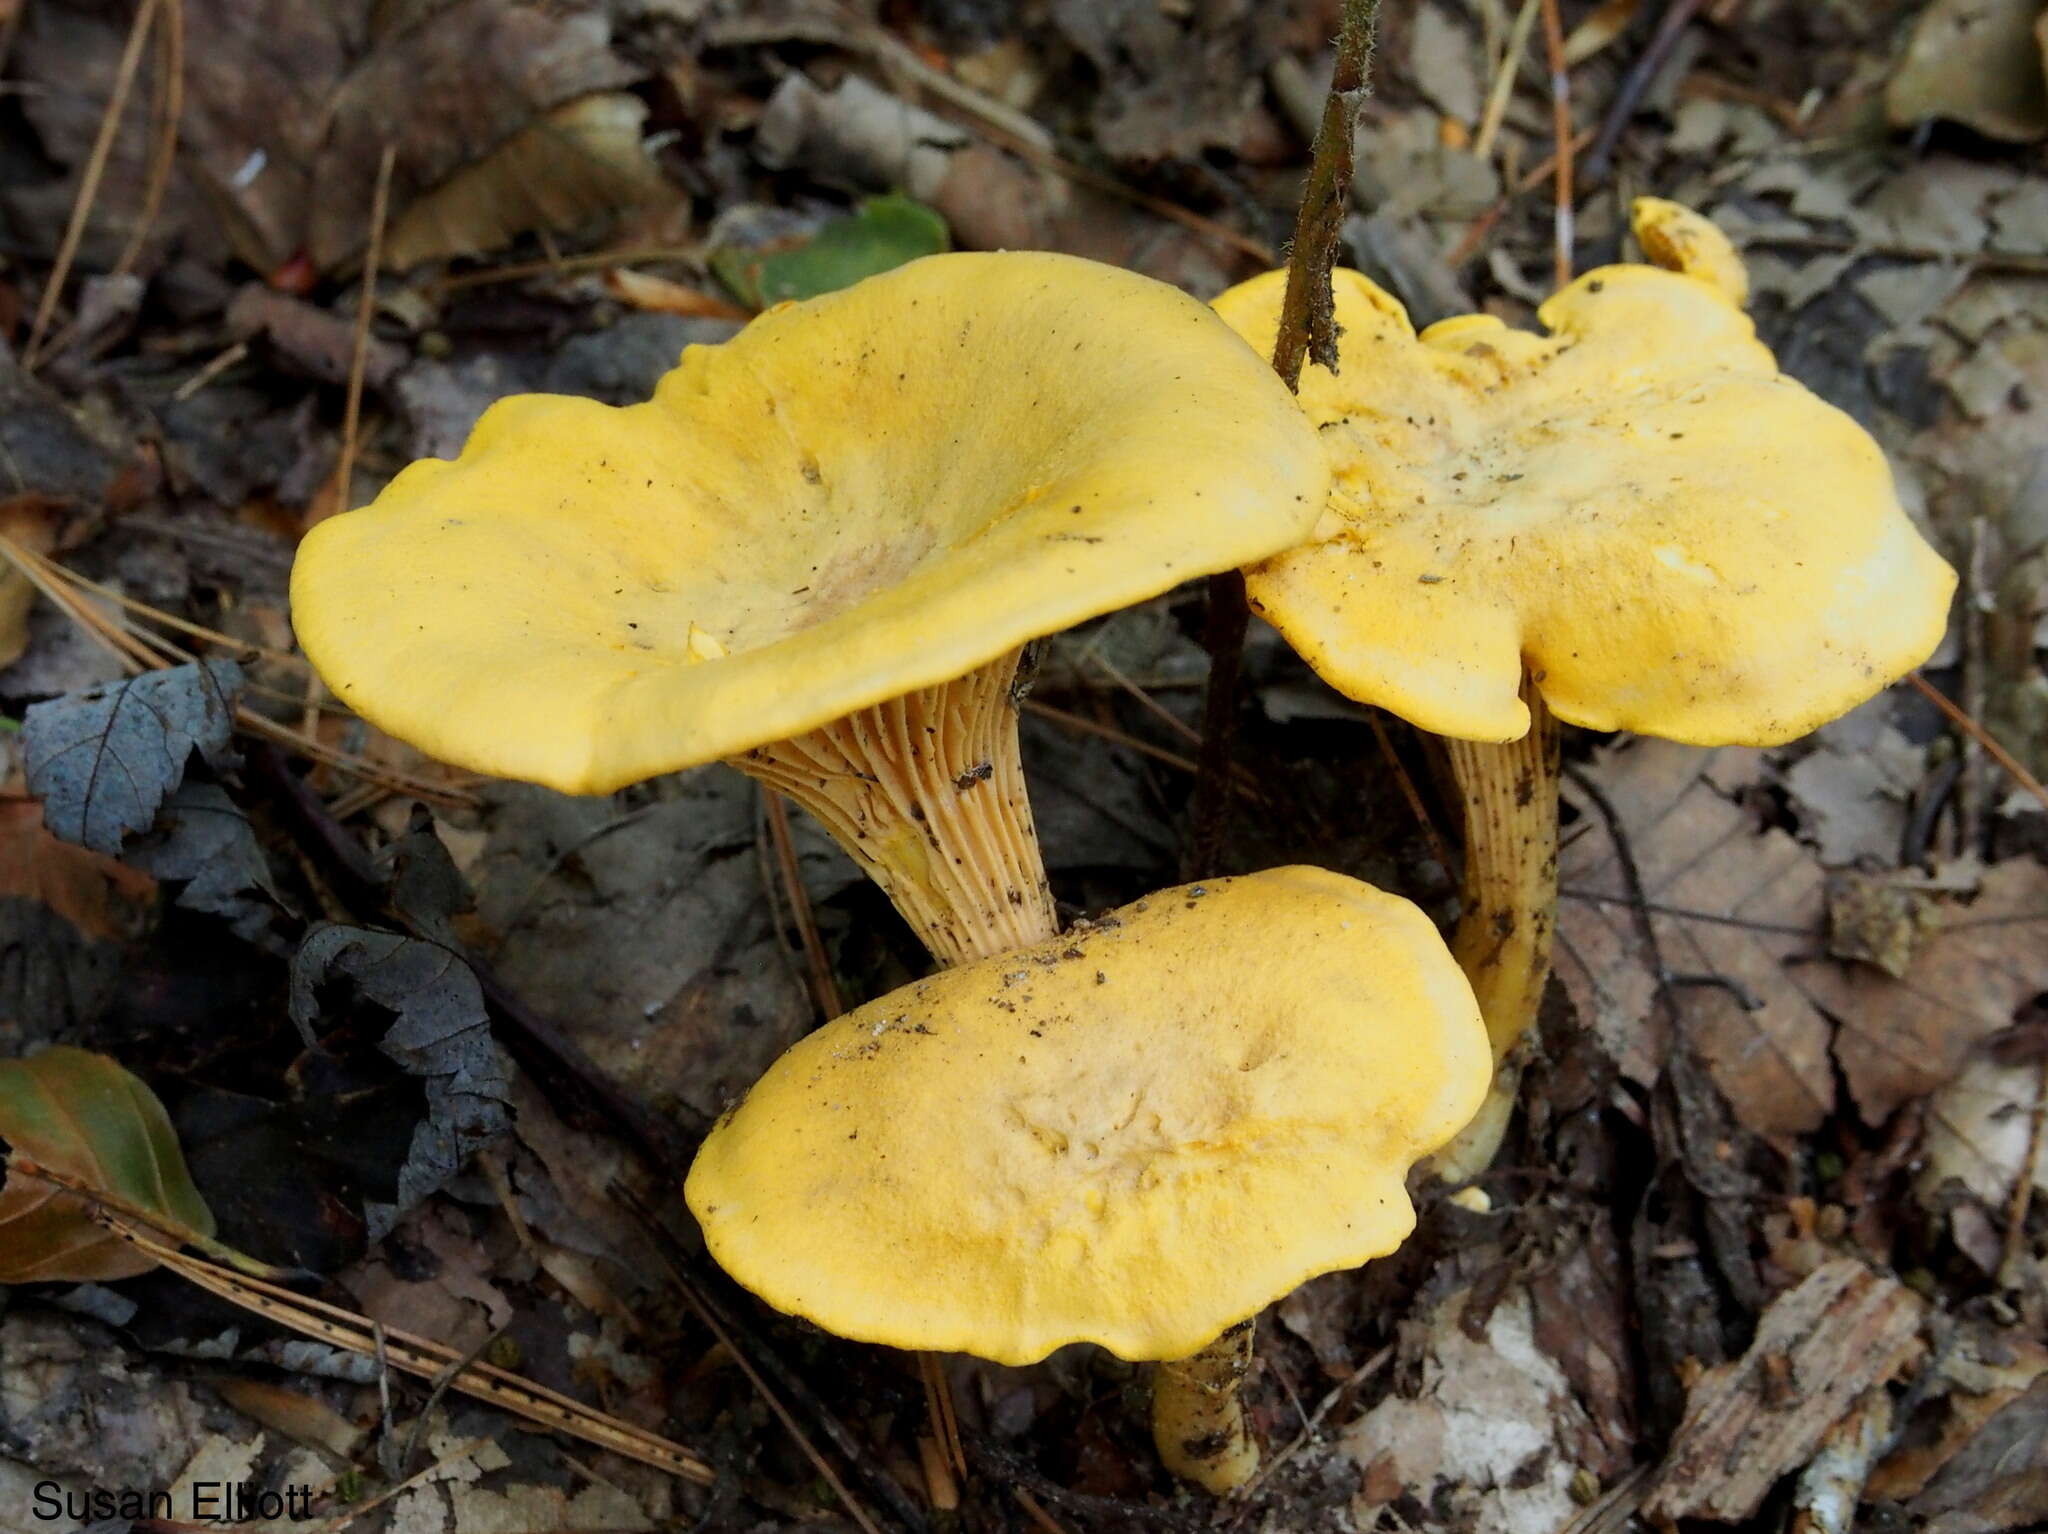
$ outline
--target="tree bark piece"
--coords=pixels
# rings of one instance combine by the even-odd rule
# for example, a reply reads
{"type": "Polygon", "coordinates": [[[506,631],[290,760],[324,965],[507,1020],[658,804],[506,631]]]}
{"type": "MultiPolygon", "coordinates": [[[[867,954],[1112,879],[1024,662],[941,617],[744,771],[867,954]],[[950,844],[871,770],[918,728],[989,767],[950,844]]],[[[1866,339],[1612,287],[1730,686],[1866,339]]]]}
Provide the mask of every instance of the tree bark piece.
{"type": "Polygon", "coordinates": [[[1762,1318],[1754,1341],[1739,1361],[1709,1369],[1692,1386],[1685,1414],[1643,1512],[1653,1524],[1666,1525],[1687,1517],[1736,1522],[1750,1518],[1779,1477],[1804,1465],[1861,1395],[1891,1377],[1915,1352],[1925,1305],[1898,1281],[1845,1257],[1828,1263],[1772,1303],[1762,1318]]]}

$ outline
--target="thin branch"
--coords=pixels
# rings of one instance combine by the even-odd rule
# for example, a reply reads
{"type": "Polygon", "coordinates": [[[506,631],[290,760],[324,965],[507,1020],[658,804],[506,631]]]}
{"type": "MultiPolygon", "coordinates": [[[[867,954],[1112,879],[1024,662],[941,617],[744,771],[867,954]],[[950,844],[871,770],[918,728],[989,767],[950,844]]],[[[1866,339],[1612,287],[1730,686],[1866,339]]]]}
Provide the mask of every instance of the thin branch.
{"type": "Polygon", "coordinates": [[[41,348],[91,215],[134,82],[158,0],[141,0],[116,69],[113,87],[80,181],[70,217],[37,308],[21,358],[22,369],[32,371],[41,359],[41,348]]]}
{"type": "Polygon", "coordinates": [[[1594,140],[1585,168],[1587,181],[1596,182],[1603,179],[1620,138],[1643,99],[1671,57],[1688,24],[1700,10],[1701,0],[1669,0],[1655,34],[1625,75],[1594,140]]]}
{"type": "Polygon", "coordinates": [[[1487,100],[1479,128],[1472,144],[1472,155],[1481,160],[1488,159],[1513,95],[1515,82],[1537,17],[1539,0],[1525,0],[1513,23],[1500,64],[1487,100]]]}
{"type": "MultiPolygon", "coordinates": [[[[1333,74],[1316,137],[1289,253],[1287,282],[1273,356],[1274,368],[1290,391],[1297,391],[1306,360],[1335,371],[1339,362],[1331,276],[1353,182],[1354,141],[1359,111],[1369,91],[1379,0],[1345,0],[1333,74]]],[[[1216,873],[1228,829],[1232,752],[1244,639],[1250,616],[1242,572],[1233,570],[1210,576],[1207,587],[1208,610],[1203,641],[1211,661],[1203,715],[1203,743],[1194,799],[1191,836],[1185,873],[1192,878],[1216,873]]]]}
{"type": "Polygon", "coordinates": [[[1569,70],[1564,51],[1564,38],[1558,0],[1541,0],[1541,11],[1552,94],[1555,159],[1555,195],[1554,240],[1555,286],[1561,289],[1571,282],[1574,266],[1574,164],[1575,140],[1572,125],[1569,70]]]}
{"type": "Polygon", "coordinates": [[[780,878],[787,893],[809,969],[814,999],[822,1016],[829,1021],[846,1011],[801,874],[784,796],[765,787],[761,789],[764,814],[780,878]]]}
{"type": "Polygon", "coordinates": [[[2017,782],[2048,809],[2048,789],[1975,719],[1930,684],[1917,670],[1906,678],[1953,723],[1980,746],[2017,782]]]}
{"type": "Polygon", "coordinates": [[[352,500],[352,478],[358,443],[360,410],[367,359],[370,326],[375,309],[376,289],[384,240],[390,188],[396,153],[396,144],[387,144],[379,162],[370,216],[370,234],[362,273],[343,423],[340,459],[336,473],[336,512],[349,510],[352,500]]]}
{"type": "Polygon", "coordinates": [[[158,80],[155,102],[155,133],[141,210],[112,271],[117,276],[130,272],[138,260],[159,212],[175,163],[183,105],[185,42],[183,0],[163,0],[163,24],[159,33],[158,80]]]}

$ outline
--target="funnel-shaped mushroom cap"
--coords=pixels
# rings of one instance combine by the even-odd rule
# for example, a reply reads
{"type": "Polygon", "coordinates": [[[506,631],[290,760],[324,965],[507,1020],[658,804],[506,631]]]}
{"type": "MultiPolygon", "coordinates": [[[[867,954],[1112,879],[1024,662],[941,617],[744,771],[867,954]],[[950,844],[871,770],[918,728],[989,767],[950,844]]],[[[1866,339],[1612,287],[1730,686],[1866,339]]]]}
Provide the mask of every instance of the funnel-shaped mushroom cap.
{"type": "Polygon", "coordinates": [[[1320,511],[1328,471],[1311,432],[1268,367],[1204,307],[1168,286],[1108,266],[1046,253],[932,256],[835,294],[769,311],[726,345],[691,348],[647,403],[619,409],[569,396],[514,396],[488,410],[457,460],[414,463],[367,508],[321,523],[303,543],[292,577],[293,619],[305,651],[340,699],[386,730],[451,763],[593,793],[791,736],[867,705],[954,678],[1030,639],[1300,541],[1320,511]]]}
{"type": "MultiPolygon", "coordinates": [[[[1799,736],[1881,689],[1927,656],[1939,641],[1955,577],[1902,512],[1882,450],[1847,416],[1783,375],[1730,294],[1732,253],[1703,220],[1654,202],[1644,210],[1645,247],[1682,270],[1623,264],[1589,272],[1541,306],[1548,337],[1509,329],[1492,317],[1455,317],[1416,335],[1400,305],[1355,271],[1335,274],[1342,369],[1309,368],[1299,395],[1330,451],[1334,480],[1330,507],[1312,542],[1247,572],[1251,601],[1334,687],[1440,734],[1492,742],[1520,737],[1529,717],[1518,695],[1525,668],[1554,713],[1570,722],[1703,744],[1770,744],[1799,736]]],[[[1224,293],[1215,306],[1255,346],[1269,345],[1277,326],[1285,274],[1272,272],[1224,293]]]]}
{"type": "Polygon", "coordinates": [[[1407,902],[1330,871],[1298,867],[1161,892],[1064,938],[937,974],[830,1022],[786,1053],[706,1140],[685,1189],[715,1259],[766,1301],[852,1339],[1027,1363],[1070,1341],[1094,1341],[1129,1359],[1182,1358],[1313,1275],[1352,1266],[1395,1249],[1414,1225],[1403,1177],[1412,1163],[1451,1137],[1479,1106],[1491,1059],[1470,988],[1427,917],[1407,902]]]}

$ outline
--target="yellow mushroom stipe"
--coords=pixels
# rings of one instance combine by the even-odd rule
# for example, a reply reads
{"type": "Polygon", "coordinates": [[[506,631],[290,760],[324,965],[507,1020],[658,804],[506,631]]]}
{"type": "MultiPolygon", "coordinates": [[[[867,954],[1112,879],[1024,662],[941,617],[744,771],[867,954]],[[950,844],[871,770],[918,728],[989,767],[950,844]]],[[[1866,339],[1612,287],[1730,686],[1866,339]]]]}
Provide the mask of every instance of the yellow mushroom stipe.
{"type": "Polygon", "coordinates": [[[1445,739],[1444,744],[1463,811],[1465,858],[1461,912],[1450,948],[1473,985],[1495,1057],[1496,1074],[1486,1102],[1472,1123],[1430,1160],[1433,1169],[1444,1181],[1459,1182],[1478,1175],[1492,1162],[1511,1119],[1522,1070],[1515,1049],[1535,1024],[1550,971],[1557,896],[1559,729],[1535,686],[1525,684],[1523,696],[1530,715],[1530,730],[1517,740],[1498,743],[1445,739]]]}
{"type": "Polygon", "coordinates": [[[1033,825],[1018,745],[1014,688],[1021,652],[1013,651],[955,681],[909,693],[733,759],[731,764],[808,809],[880,886],[941,964],[955,964],[1036,943],[1056,934],[1058,924],[1033,825]]]}
{"type": "Polygon", "coordinates": [[[1228,1330],[1213,1343],[1188,1359],[1161,1362],[1154,1371],[1152,1426],[1154,1443],[1163,1463],[1172,1472],[1219,1496],[1247,1484],[1258,1469],[1261,1454],[1244,1413],[1239,1391],[1253,1360],[1254,1323],[1248,1320],[1228,1330]]]}
{"type": "Polygon", "coordinates": [[[1291,868],[1164,891],[1052,940],[936,973],[831,1022],[787,1051],[705,1141],[684,1190],[715,1260],[768,1303],[852,1339],[1027,1364],[1072,1341],[1093,1341],[1130,1360],[1185,1359],[1305,1280],[1394,1250],[1414,1225],[1404,1174],[1471,1117],[1484,1095],[1491,1059],[1471,990],[1428,918],[1410,903],[1323,869],[1291,868]]]}

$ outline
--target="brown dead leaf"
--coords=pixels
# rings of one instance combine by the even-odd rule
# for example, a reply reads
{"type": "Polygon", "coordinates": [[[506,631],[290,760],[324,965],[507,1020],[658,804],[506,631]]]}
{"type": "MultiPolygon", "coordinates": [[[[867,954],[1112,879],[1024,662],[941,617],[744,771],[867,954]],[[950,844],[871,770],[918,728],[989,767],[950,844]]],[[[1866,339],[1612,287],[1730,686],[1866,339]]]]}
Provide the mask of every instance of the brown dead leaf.
{"type": "Polygon", "coordinates": [[[640,310],[684,316],[730,319],[744,321],[750,317],[749,312],[714,295],[659,276],[621,267],[607,269],[604,284],[614,296],[640,310]]]}
{"type": "Polygon", "coordinates": [[[1573,28],[1565,40],[1563,53],[1566,66],[1574,67],[1601,52],[1625,32],[1641,8],[1640,0],[1604,0],[1573,28]]]}
{"type": "MultiPolygon", "coordinates": [[[[228,329],[240,340],[262,338],[291,370],[325,383],[341,383],[349,377],[355,349],[353,320],[314,304],[251,281],[239,290],[226,308],[228,329]]],[[[366,340],[364,378],[373,388],[383,388],[410,358],[404,348],[373,335],[366,340]]]]}
{"type": "Polygon", "coordinates": [[[1934,1477],[2006,1406],[2048,1375],[2048,1347],[2015,1329],[1996,1326],[1985,1319],[1960,1319],[1950,1344],[1939,1353],[1930,1387],[1931,1421],[1916,1419],[1914,1430],[1904,1434],[1898,1447],[1875,1468],[1866,1493],[1872,1501],[1904,1501],[1918,1496],[1934,1477]]]}
{"type": "MultiPolygon", "coordinates": [[[[282,4],[277,0],[181,0],[188,47],[176,174],[152,228],[153,248],[184,240],[188,253],[217,263],[223,243],[257,271],[273,271],[304,249],[324,271],[345,264],[364,246],[375,170],[387,143],[397,148],[393,209],[478,161],[562,103],[629,84],[640,72],[612,51],[607,10],[529,0],[453,0],[392,21],[392,7],[282,4]]],[[[31,87],[21,97],[46,154],[73,173],[89,158],[127,34],[129,12],[56,0],[26,8],[13,68],[31,87]]],[[[114,146],[82,257],[89,266],[108,265],[139,218],[152,143],[148,90],[137,90],[114,146]]],[[[60,181],[14,186],[11,177],[0,198],[24,228],[61,230],[74,188],[60,181]]]]}
{"type": "Polygon", "coordinates": [[[1956,1074],[1973,1044],[2012,1025],[2018,1007],[2048,987],[2048,870],[2030,858],[2008,860],[1988,871],[1974,900],[1941,897],[1937,914],[1919,919],[1937,924],[1916,942],[1904,975],[1897,979],[1866,966],[1802,965],[1799,983],[1813,1002],[1842,1021],[1834,1052],[1864,1121],[1881,1123],[1905,1100],[1934,1090],[1956,1074]]]}
{"type": "Polygon", "coordinates": [[[1236,147],[1259,103],[1261,74],[1278,49],[1278,39],[1264,7],[1253,5],[1204,5],[1178,9],[1150,0],[1051,0],[1051,21],[1094,65],[1102,81],[1090,115],[1096,141],[1113,160],[1149,163],[1170,159],[1196,159],[1209,147],[1236,147]]]}
{"type": "MultiPolygon", "coordinates": [[[[1566,800],[1581,811],[1561,858],[1557,974],[1626,1073],[1644,1083],[1655,1078],[1668,1046],[1645,1021],[1658,1017],[1657,961],[1671,972],[1670,998],[1688,1035],[1744,1125],[1764,1135],[1810,1133],[1834,1106],[1833,1072],[1838,1065],[1865,1122],[1881,1123],[1905,1100],[1929,1092],[1954,1075],[1973,1043],[2011,1025],[2018,1006],[2048,986],[2048,869],[2027,858],[1993,867],[1974,899],[1912,891],[1910,900],[1847,901],[1832,934],[1824,932],[1828,883],[1816,857],[1781,830],[1764,828],[1739,796],[1764,781],[1763,754],[1731,747],[1709,752],[1646,739],[1609,749],[1597,758],[1587,777],[1611,803],[1641,874],[1656,953],[1644,940],[1613,838],[1592,797],[1568,783],[1566,800]],[[1832,943],[1871,962],[1837,963],[1821,956],[1832,943]],[[1881,958],[1903,965],[1899,979],[1872,966],[1881,958]]],[[[1845,899],[1862,885],[1838,880],[1834,890],[1845,899]]]]}
{"type": "Polygon", "coordinates": [[[1573,1235],[1557,1264],[1532,1276],[1529,1285],[1535,1343],[1555,1360],[1571,1384],[1592,1431],[1566,1445],[1573,1462],[1608,1480],[1631,1468],[1638,1439],[1635,1373],[1629,1336],[1629,1304],[1624,1294],[1627,1265],[1605,1215],[1573,1235]]]}
{"type": "Polygon", "coordinates": [[[87,938],[117,943],[133,937],[154,898],[156,880],[114,859],[58,839],[44,828],[41,806],[34,800],[0,798],[0,897],[22,897],[49,908],[87,938]]]}
{"type": "Polygon", "coordinates": [[[384,254],[392,269],[402,270],[425,261],[489,253],[532,231],[569,232],[600,218],[674,194],[641,142],[647,106],[631,93],[607,92],[589,95],[555,109],[414,201],[391,226],[384,254]]]}
{"type": "Polygon", "coordinates": [[[365,1429],[348,1420],[316,1397],[263,1380],[235,1378],[214,1379],[212,1388],[232,1406],[259,1423],[307,1446],[324,1449],[345,1461],[351,1459],[367,1434],[365,1429]]]}
{"type": "Polygon", "coordinates": [[[463,1216],[443,1204],[428,1203],[398,1227],[404,1243],[397,1250],[424,1252],[427,1259],[403,1262],[381,1247],[344,1281],[364,1314],[386,1325],[424,1333],[463,1350],[480,1346],[514,1319],[511,1303],[493,1281],[496,1260],[483,1239],[473,1234],[463,1216]]]}
{"type": "Polygon", "coordinates": [[[1830,1262],[1774,1301],[1761,1318],[1755,1339],[1741,1360],[1707,1369],[1689,1389],[1686,1411],[1643,1511],[1659,1525],[1697,1516],[1730,1523],[1750,1518],[1778,1478],[1802,1466],[1858,1396],[1890,1379],[1914,1354],[1925,1305],[1905,1286],[1851,1258],[1830,1262]]]}
{"type": "Polygon", "coordinates": [[[215,1218],[192,1183],[175,1130],[160,1102],[143,1082],[106,1056],[62,1045],[25,1059],[0,1061],[0,1138],[7,1155],[0,1167],[0,1283],[107,1281],[148,1272],[157,1262],[95,1218],[98,1199],[182,1239],[211,1238],[215,1218]]]}
{"type": "Polygon", "coordinates": [[[1591,796],[1573,783],[1564,792],[1582,818],[1569,829],[1561,858],[1556,972],[1626,1073],[1646,1084],[1658,1075],[1669,1041],[1657,1036],[1657,958],[1671,971],[1670,995],[1688,1037],[1746,1127],[1765,1134],[1810,1133],[1834,1106],[1829,1023],[1804,992],[1806,966],[1787,963],[1820,951],[1824,874],[1813,854],[1779,829],[1765,829],[1737,796],[1764,781],[1763,754],[1737,747],[1708,751],[1642,738],[1600,754],[1587,776],[1611,804],[1640,874],[1658,954],[1645,944],[1616,842],[1591,796]]]}
{"type": "Polygon", "coordinates": [[[2036,1378],[2030,1388],[1992,1414],[1910,1505],[1927,1534],[1975,1534],[1988,1530],[2038,1529],[2048,1518],[2048,1378],[2036,1378]]]}
{"type": "Polygon", "coordinates": [[[1916,1190],[1924,1203],[1938,1208],[1945,1185],[1952,1182],[1993,1210],[2004,1212],[2032,1148],[2032,1176],[2037,1188],[2048,1194],[2048,1137],[2036,1145],[2032,1133],[2032,1115],[2042,1088],[2042,1063],[2035,1061],[2005,1065],[1987,1053],[1978,1053],[1931,1097],[1916,1190]]]}
{"type": "Polygon", "coordinates": [[[1962,123],[1990,137],[2013,142],[2029,142],[2048,134],[2048,85],[2037,28],[2041,20],[2040,0],[1934,0],[1919,18],[1903,61],[1888,88],[1885,106],[1892,123],[1903,128],[1936,118],[1962,123]]]}

